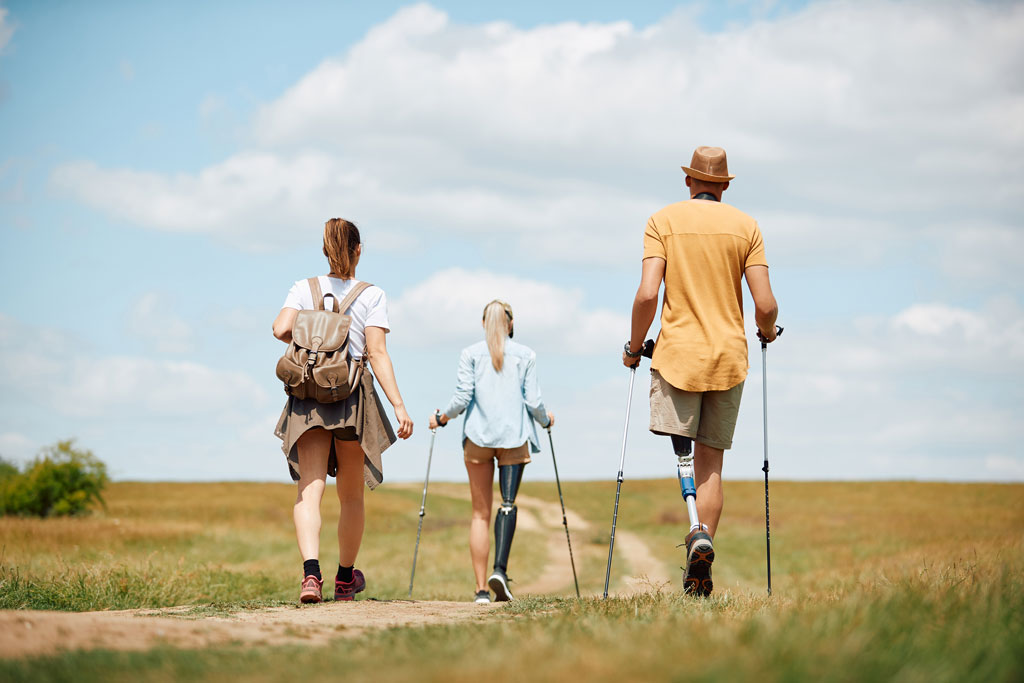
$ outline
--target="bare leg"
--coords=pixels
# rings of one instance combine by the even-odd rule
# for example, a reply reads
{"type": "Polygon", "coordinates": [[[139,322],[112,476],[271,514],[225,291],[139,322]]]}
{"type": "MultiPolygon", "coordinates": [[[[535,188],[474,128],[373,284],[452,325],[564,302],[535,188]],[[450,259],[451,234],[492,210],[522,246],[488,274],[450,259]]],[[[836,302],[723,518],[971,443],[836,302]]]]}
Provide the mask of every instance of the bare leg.
{"type": "Polygon", "coordinates": [[[354,566],[363,535],[365,519],[363,494],[364,490],[363,469],[364,453],[358,441],[335,441],[338,469],[336,485],[340,506],[340,512],[338,526],[339,564],[346,567],[354,566]]]}
{"type": "Polygon", "coordinates": [[[326,474],[331,435],[323,429],[315,428],[304,433],[297,442],[300,476],[296,501],[293,510],[293,516],[299,549],[303,560],[318,559],[320,530],[321,526],[320,504],[325,488],[326,474]]]}
{"type": "Polygon", "coordinates": [[[722,485],[721,474],[723,463],[723,450],[697,442],[695,446],[694,459],[694,470],[696,490],[696,502],[700,521],[707,526],[711,537],[715,535],[722,511],[724,500],[722,485]]]}
{"type": "Polygon", "coordinates": [[[485,463],[465,463],[469,477],[472,503],[472,515],[470,529],[470,551],[477,591],[487,590],[487,565],[490,547],[490,519],[493,497],[494,460],[485,463]]]}

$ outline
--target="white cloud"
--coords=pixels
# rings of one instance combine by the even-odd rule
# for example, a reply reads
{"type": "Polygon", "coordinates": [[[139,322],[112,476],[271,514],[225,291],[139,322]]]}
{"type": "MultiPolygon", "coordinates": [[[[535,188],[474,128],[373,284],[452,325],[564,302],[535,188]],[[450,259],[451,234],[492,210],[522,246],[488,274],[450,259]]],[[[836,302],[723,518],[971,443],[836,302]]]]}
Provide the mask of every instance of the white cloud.
{"type": "Polygon", "coordinates": [[[173,304],[165,297],[152,291],[139,297],[134,303],[128,315],[127,326],[129,332],[143,340],[154,351],[170,353],[184,353],[194,349],[194,333],[191,326],[171,310],[173,304]]]}
{"type": "Polygon", "coordinates": [[[26,400],[41,404],[57,416],[139,418],[145,419],[194,418],[216,423],[233,420],[238,415],[266,409],[269,398],[264,388],[243,372],[220,369],[189,361],[156,360],[139,356],[80,352],[65,332],[25,325],[0,313],[0,390],[9,396],[24,395],[26,400]],[[36,344],[25,346],[24,339],[34,339],[36,344]],[[43,387],[37,392],[27,391],[29,387],[43,387]],[[38,349],[48,349],[50,353],[38,353],[38,349]]]}
{"type": "Polygon", "coordinates": [[[959,223],[937,226],[929,230],[930,236],[938,247],[938,263],[943,271],[960,282],[967,284],[995,285],[1001,288],[1007,283],[1019,278],[1020,264],[1020,254],[1024,253],[1024,226],[975,219],[959,223]]]}
{"type": "MultiPolygon", "coordinates": [[[[1024,425],[1016,413],[1024,394],[1024,313],[1009,301],[996,299],[977,311],[941,304],[916,304],[887,317],[864,320],[847,327],[801,329],[794,325],[768,352],[769,409],[773,448],[780,459],[777,470],[781,477],[923,478],[1020,479],[1014,468],[1024,467],[1024,453],[1016,446],[1024,440],[1024,425]],[[993,463],[1007,465],[1000,470],[993,463]]],[[[744,395],[746,417],[740,421],[741,450],[759,449],[760,427],[760,361],[756,358],[744,395]]]]}
{"type": "Polygon", "coordinates": [[[181,174],[173,176],[128,170],[106,171],[89,162],[65,164],[53,171],[52,182],[56,187],[72,191],[96,206],[124,220],[169,231],[219,233],[236,243],[254,248],[306,239],[320,233],[325,218],[335,214],[337,205],[359,190],[362,182],[359,172],[342,169],[331,157],[313,153],[285,159],[266,153],[245,153],[206,169],[196,176],[181,174]]]}
{"type": "Polygon", "coordinates": [[[8,419],[0,421],[0,456],[18,461],[28,460],[43,444],[72,436],[106,462],[114,479],[189,480],[288,479],[279,441],[272,435],[283,393],[270,394],[271,379],[262,384],[243,371],[220,368],[191,361],[171,361],[90,350],[66,331],[29,325],[0,313],[0,405],[8,419]]]}
{"type": "Polygon", "coordinates": [[[502,299],[512,306],[520,339],[528,335],[531,340],[537,340],[537,349],[557,351],[570,355],[613,352],[628,335],[629,319],[626,315],[605,309],[586,309],[583,289],[560,287],[547,283],[510,275],[451,268],[436,273],[425,280],[407,289],[389,305],[392,324],[396,329],[415,330],[415,334],[404,340],[403,344],[422,347],[449,347],[454,344],[466,345],[482,337],[481,320],[483,308],[492,299],[502,299]]]}
{"type": "Polygon", "coordinates": [[[643,29],[625,22],[545,25],[523,30],[503,22],[462,26],[428,4],[406,8],[375,28],[345,54],[326,60],[254,116],[249,149],[192,175],[104,169],[85,161],[61,165],[52,174],[55,187],[130,222],[161,230],[205,232],[247,247],[271,247],[314,239],[325,217],[341,213],[389,233],[388,245],[402,245],[414,230],[484,241],[504,230],[521,252],[552,261],[616,262],[649,213],[680,194],[680,165],[698,142],[725,145],[738,178],[733,194],[744,206],[803,205],[804,214],[779,223],[799,241],[849,257],[850,249],[870,260],[891,252],[926,215],[977,207],[973,198],[983,192],[989,209],[1020,209],[1018,189],[1024,181],[1024,95],[1017,74],[1024,57],[1024,6],[890,1],[818,3],[777,21],[760,21],[711,34],[700,29],[691,11],[680,11],[643,29]],[[707,55],[714,55],[715,69],[705,68],[707,55]]]}

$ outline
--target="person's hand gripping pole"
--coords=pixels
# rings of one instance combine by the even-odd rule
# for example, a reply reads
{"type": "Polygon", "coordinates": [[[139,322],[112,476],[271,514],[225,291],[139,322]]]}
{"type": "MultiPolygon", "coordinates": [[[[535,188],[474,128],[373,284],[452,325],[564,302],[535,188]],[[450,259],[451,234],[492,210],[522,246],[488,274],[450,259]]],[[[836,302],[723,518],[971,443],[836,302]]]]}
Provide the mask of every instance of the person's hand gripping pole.
{"type": "Polygon", "coordinates": [[[616,492],[613,511],[613,515],[603,595],[603,599],[607,599],[610,580],[610,575],[614,546],[616,523],[622,482],[630,412],[636,370],[642,357],[652,358],[655,344],[653,340],[647,339],[640,352],[630,352],[628,340],[623,351],[623,361],[630,369],[630,376],[623,437],[617,480],[616,492]]]}

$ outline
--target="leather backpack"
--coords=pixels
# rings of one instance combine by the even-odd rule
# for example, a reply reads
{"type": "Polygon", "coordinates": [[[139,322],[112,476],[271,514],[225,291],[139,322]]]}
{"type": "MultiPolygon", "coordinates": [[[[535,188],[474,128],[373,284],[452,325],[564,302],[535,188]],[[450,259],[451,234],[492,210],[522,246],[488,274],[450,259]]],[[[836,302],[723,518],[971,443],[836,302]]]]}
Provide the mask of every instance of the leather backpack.
{"type": "Polygon", "coordinates": [[[367,355],[365,349],[359,360],[352,360],[349,345],[349,332],[353,318],[345,313],[363,291],[373,285],[359,281],[341,302],[332,294],[323,295],[318,278],[308,278],[315,310],[301,310],[297,314],[292,331],[292,340],[276,367],[276,376],[283,381],[286,394],[301,399],[312,398],[321,403],[331,403],[347,399],[359,386],[367,355]],[[325,310],[324,299],[329,296],[333,301],[333,310],[325,310]]]}

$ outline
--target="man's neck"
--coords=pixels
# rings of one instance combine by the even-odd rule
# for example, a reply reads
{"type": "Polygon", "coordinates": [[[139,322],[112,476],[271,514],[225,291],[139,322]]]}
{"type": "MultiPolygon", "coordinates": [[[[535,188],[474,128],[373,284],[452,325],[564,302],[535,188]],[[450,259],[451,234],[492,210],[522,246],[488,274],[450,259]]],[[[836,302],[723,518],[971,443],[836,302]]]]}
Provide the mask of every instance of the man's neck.
{"type": "Polygon", "coordinates": [[[692,197],[692,199],[706,200],[711,201],[720,201],[718,197],[708,192],[700,192],[692,197]]]}

